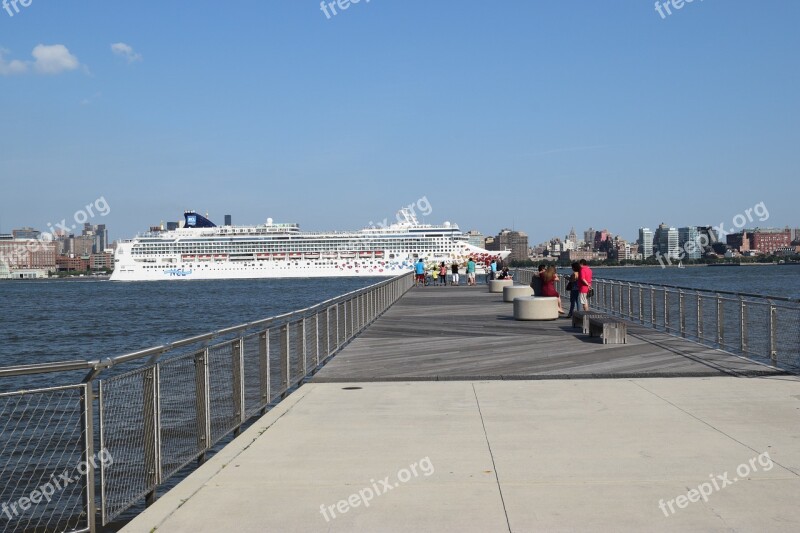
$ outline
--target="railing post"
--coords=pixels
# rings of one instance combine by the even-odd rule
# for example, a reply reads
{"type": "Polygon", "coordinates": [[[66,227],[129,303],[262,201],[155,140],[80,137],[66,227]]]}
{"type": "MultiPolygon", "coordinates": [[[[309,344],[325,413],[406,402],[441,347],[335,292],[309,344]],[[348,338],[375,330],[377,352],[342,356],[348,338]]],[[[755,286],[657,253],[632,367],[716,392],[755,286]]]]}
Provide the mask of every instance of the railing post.
{"type": "Polygon", "coordinates": [[[304,316],[298,323],[300,340],[299,338],[299,348],[300,352],[299,356],[300,364],[300,375],[305,377],[307,373],[307,353],[308,348],[307,343],[307,320],[304,316]]]}
{"type": "Polygon", "coordinates": [[[338,350],[342,343],[340,335],[340,307],[342,307],[342,313],[344,313],[344,309],[342,304],[338,303],[335,304],[336,312],[336,317],[335,315],[336,323],[336,350],[338,350]]]}
{"type": "Polygon", "coordinates": [[[685,299],[685,295],[683,291],[679,291],[679,312],[680,332],[682,337],[686,338],[686,318],[685,299]]]}
{"type": "MultiPolygon", "coordinates": [[[[160,452],[160,429],[159,424],[160,420],[159,405],[159,365],[157,364],[145,370],[142,377],[143,381],[144,463],[145,468],[146,484],[157,488],[161,483],[160,452]]],[[[155,488],[145,495],[147,507],[156,501],[157,493],[155,488]]]]}
{"type": "Polygon", "coordinates": [[[627,314],[628,318],[633,318],[632,297],[632,287],[630,283],[627,283],[627,289],[628,307],[627,314]]]}
{"type": "Polygon", "coordinates": [[[612,281],[608,283],[608,288],[612,290],[608,291],[611,293],[611,304],[609,308],[608,309],[609,312],[613,314],[615,310],[614,307],[614,282],[612,281]]]}
{"type": "Polygon", "coordinates": [[[82,445],[83,449],[82,456],[83,464],[86,465],[85,484],[83,488],[84,502],[84,507],[87,517],[87,524],[91,533],[96,532],[96,515],[97,511],[95,501],[95,485],[94,446],[94,422],[93,409],[94,397],[92,380],[84,383],[80,393],[80,402],[83,416],[81,420],[82,430],[82,445]]]}
{"type": "Polygon", "coordinates": [[[655,289],[652,285],[650,289],[651,311],[651,324],[655,327],[657,322],[656,317],[656,306],[655,293],[655,289]]]}
{"type": "Polygon", "coordinates": [[[234,416],[238,417],[239,423],[234,431],[234,436],[238,436],[241,432],[241,425],[246,421],[245,412],[244,385],[244,364],[243,349],[244,343],[242,337],[231,341],[231,361],[233,374],[232,377],[233,390],[232,392],[234,404],[234,416]]]}
{"type": "Polygon", "coordinates": [[[717,343],[720,347],[724,347],[724,330],[723,301],[721,297],[717,294],[717,312],[716,316],[717,322],[717,343]]]}
{"type": "Polygon", "coordinates": [[[748,323],[748,311],[744,297],[740,297],[740,328],[741,351],[744,355],[747,352],[748,346],[747,321],[748,323]]]}
{"type": "Polygon", "coordinates": [[[210,408],[208,354],[208,348],[196,353],[194,357],[195,369],[195,396],[197,436],[196,440],[198,456],[198,462],[201,464],[205,462],[206,456],[206,452],[209,448],[211,431],[210,424],[210,408]]]}
{"type": "Polygon", "coordinates": [[[260,387],[260,398],[262,407],[261,411],[262,415],[266,413],[266,407],[269,403],[271,399],[270,382],[270,369],[269,346],[270,330],[268,329],[260,333],[259,337],[260,387]]]}
{"type": "Polygon", "coordinates": [[[281,396],[285,397],[289,388],[291,374],[290,369],[290,323],[286,323],[280,327],[281,343],[281,365],[282,387],[281,396]]]}
{"type": "Polygon", "coordinates": [[[697,299],[696,313],[697,313],[696,319],[697,335],[698,339],[701,340],[703,339],[703,327],[702,304],[702,297],[700,293],[696,293],[697,299]]]}
{"type": "Polygon", "coordinates": [[[641,284],[638,288],[639,296],[639,322],[644,325],[644,314],[643,316],[644,304],[643,300],[644,290],[641,284]]]}
{"type": "Polygon", "coordinates": [[[327,307],[325,311],[324,329],[325,335],[324,334],[325,344],[325,358],[326,360],[331,353],[330,334],[330,312],[331,308],[327,307]]]}
{"type": "Polygon", "coordinates": [[[777,365],[778,361],[777,356],[776,332],[777,324],[777,307],[770,302],[769,324],[770,346],[770,358],[773,365],[777,365]]]}
{"type": "Polygon", "coordinates": [[[357,317],[357,305],[356,298],[351,297],[349,301],[350,307],[349,311],[350,321],[350,329],[348,333],[347,340],[350,340],[354,336],[356,331],[357,317]]]}
{"type": "Polygon", "coordinates": [[[664,327],[666,332],[670,331],[669,322],[670,324],[669,315],[669,292],[665,287],[664,291],[664,327]]]}
{"type": "Polygon", "coordinates": [[[320,338],[320,313],[319,311],[314,314],[314,329],[313,327],[314,335],[314,368],[318,367],[320,363],[320,345],[321,347],[320,338]]]}

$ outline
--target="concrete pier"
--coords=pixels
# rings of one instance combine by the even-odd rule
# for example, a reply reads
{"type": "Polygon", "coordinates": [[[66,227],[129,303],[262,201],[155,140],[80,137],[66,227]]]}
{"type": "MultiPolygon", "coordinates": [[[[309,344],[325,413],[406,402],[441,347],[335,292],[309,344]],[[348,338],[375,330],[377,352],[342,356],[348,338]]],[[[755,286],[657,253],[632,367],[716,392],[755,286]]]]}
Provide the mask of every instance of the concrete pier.
{"type": "Polygon", "coordinates": [[[483,288],[420,287],[412,290],[313,378],[131,523],[123,531],[462,531],[797,531],[800,527],[800,380],[756,363],[632,325],[628,345],[604,345],[573,330],[568,320],[539,323],[510,321],[511,306],[483,288]]]}

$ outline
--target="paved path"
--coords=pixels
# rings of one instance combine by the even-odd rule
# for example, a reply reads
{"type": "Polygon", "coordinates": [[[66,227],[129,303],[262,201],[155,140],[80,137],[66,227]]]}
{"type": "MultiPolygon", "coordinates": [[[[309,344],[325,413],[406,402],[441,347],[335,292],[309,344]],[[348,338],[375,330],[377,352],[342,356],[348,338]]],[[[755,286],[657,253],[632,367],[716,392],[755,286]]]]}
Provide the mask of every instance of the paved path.
{"type": "Polygon", "coordinates": [[[589,338],[571,327],[571,319],[540,322],[513,321],[512,304],[503,302],[500,294],[489,294],[485,286],[472,287],[429,287],[413,289],[322,369],[313,380],[317,382],[344,381],[474,379],[507,379],[576,377],[749,375],[773,372],[769,367],[641,326],[630,325],[627,345],[603,345],[598,338],[589,338]]]}
{"type": "Polygon", "coordinates": [[[704,378],[459,382],[361,383],[349,391],[346,384],[311,384],[304,386],[130,524],[124,531],[210,532],[407,531],[454,532],[605,531],[800,531],[800,381],[794,378],[723,378],[704,378]],[[707,482],[711,473],[719,487],[696,503],[676,499],[707,482]],[[358,492],[371,500],[366,508],[358,492]],[[339,503],[351,498],[356,507],[339,503]],[[727,473],[728,486],[718,479],[727,473]],[[668,516],[658,507],[662,499],[668,516]],[[319,508],[325,506],[328,521],[319,508]]]}
{"type": "Polygon", "coordinates": [[[752,377],[771,370],[746,360],[636,327],[628,346],[603,346],[569,329],[566,321],[521,324],[507,319],[511,307],[479,289],[426,288],[412,291],[330,362],[311,383],[304,385],[126,527],[129,532],[265,532],[352,531],[375,532],[682,531],[800,531],[800,378],[778,375],[752,377]],[[616,379],[557,379],[613,375],[616,379]]]}

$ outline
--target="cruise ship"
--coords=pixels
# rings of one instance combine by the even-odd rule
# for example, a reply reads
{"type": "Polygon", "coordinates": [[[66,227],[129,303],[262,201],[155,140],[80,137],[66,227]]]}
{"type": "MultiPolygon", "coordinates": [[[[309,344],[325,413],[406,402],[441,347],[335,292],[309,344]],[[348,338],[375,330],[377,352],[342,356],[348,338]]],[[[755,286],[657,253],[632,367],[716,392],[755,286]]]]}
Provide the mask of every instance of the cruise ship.
{"type": "Polygon", "coordinates": [[[427,265],[457,262],[463,265],[471,256],[479,266],[494,257],[506,258],[511,251],[491,252],[471,245],[455,224],[432,225],[419,223],[411,209],[406,208],[397,213],[397,222],[385,227],[372,227],[350,232],[303,232],[295,223],[275,223],[269,218],[264,225],[248,226],[217,226],[207,218],[194,211],[185,212],[183,226],[173,230],[149,232],[117,244],[111,281],[132,281],[332,277],[391,277],[411,270],[421,257],[427,265]]]}

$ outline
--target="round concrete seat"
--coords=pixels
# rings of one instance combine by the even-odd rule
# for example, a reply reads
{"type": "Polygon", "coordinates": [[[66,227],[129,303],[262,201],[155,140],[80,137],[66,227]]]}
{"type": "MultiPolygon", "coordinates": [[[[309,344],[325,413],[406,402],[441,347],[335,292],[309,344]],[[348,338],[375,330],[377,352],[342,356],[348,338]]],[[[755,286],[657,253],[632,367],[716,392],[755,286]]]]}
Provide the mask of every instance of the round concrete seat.
{"type": "Polygon", "coordinates": [[[531,287],[523,285],[514,285],[512,286],[507,286],[503,287],[503,298],[504,302],[513,302],[515,298],[520,297],[524,297],[533,296],[533,290],[531,287]]]}
{"type": "Polygon", "coordinates": [[[558,297],[518,297],[513,300],[514,310],[514,320],[554,320],[558,318],[558,297]]]}
{"type": "Polygon", "coordinates": [[[507,280],[489,280],[489,293],[502,293],[504,287],[511,286],[513,285],[513,280],[509,279],[507,280]]]}

